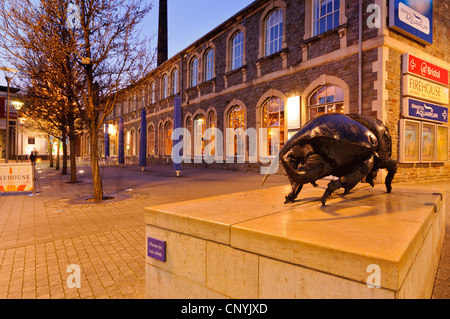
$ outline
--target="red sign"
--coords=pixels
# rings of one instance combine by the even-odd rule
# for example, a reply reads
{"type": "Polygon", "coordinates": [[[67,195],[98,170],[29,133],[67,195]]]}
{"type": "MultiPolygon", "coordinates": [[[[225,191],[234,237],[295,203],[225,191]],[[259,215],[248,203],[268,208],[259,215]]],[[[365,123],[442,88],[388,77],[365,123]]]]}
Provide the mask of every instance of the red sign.
{"type": "MultiPolygon", "coordinates": [[[[0,97],[0,118],[6,118],[7,116],[6,102],[6,98],[0,97]]],[[[17,112],[15,108],[11,105],[10,108],[10,119],[17,119],[17,112]]]]}
{"type": "Polygon", "coordinates": [[[439,83],[448,86],[449,84],[449,71],[436,65],[429,62],[421,59],[408,53],[403,55],[403,73],[410,73],[439,83]]]}

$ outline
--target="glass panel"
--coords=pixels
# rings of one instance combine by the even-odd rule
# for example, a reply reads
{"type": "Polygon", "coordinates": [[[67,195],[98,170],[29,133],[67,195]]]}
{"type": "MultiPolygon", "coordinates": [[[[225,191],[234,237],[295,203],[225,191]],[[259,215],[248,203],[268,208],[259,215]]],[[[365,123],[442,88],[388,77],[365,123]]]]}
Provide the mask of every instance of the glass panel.
{"type": "Polygon", "coordinates": [[[425,162],[435,161],[435,125],[423,123],[422,130],[422,153],[421,160],[425,162]]]}
{"type": "Polygon", "coordinates": [[[317,117],[318,116],[317,109],[316,107],[314,107],[310,108],[310,110],[309,119],[311,120],[317,117]]]}
{"type": "Polygon", "coordinates": [[[404,161],[412,162],[413,161],[419,161],[419,146],[420,142],[419,137],[419,123],[413,122],[405,121],[404,140],[404,161]]]}
{"type": "Polygon", "coordinates": [[[337,11],[335,11],[333,15],[334,15],[334,21],[333,28],[334,28],[340,25],[339,22],[339,10],[337,11]]]}
{"type": "Polygon", "coordinates": [[[327,24],[326,29],[327,31],[332,29],[333,27],[333,15],[331,14],[329,15],[328,15],[326,19],[327,19],[327,24]]]}
{"type": "Polygon", "coordinates": [[[336,104],[335,108],[335,112],[338,113],[344,113],[344,105],[342,104],[336,104]]]}
{"type": "Polygon", "coordinates": [[[317,97],[317,92],[314,92],[314,93],[310,98],[309,104],[310,106],[318,104],[317,97]]]}
{"type": "Polygon", "coordinates": [[[448,127],[440,126],[438,126],[437,131],[437,161],[448,161],[448,140],[449,138],[448,127]]]}
{"type": "Polygon", "coordinates": [[[318,116],[320,116],[324,114],[325,114],[325,107],[323,106],[319,107],[318,108],[318,116]]]}

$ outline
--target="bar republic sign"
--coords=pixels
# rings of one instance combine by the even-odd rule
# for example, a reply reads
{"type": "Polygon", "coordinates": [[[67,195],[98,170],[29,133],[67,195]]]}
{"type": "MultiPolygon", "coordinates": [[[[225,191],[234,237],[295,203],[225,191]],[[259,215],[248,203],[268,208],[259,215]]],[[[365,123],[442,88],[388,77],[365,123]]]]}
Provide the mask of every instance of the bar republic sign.
{"type": "Polygon", "coordinates": [[[389,27],[414,39],[425,44],[433,44],[433,7],[432,0],[390,0],[389,5],[389,27]]]}

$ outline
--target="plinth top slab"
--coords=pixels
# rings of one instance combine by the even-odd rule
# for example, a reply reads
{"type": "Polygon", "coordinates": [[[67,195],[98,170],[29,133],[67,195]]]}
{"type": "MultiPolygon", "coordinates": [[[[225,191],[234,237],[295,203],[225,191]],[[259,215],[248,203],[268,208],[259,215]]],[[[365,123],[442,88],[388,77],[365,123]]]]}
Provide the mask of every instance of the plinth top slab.
{"type": "Polygon", "coordinates": [[[364,282],[369,274],[367,269],[371,265],[379,265],[381,272],[381,286],[389,289],[398,290],[420,248],[422,242],[431,225],[435,213],[442,205],[444,192],[438,189],[419,189],[406,186],[394,185],[392,193],[388,195],[382,185],[371,188],[361,186],[345,196],[339,192],[328,199],[326,207],[321,205],[320,199],[326,187],[322,182],[320,187],[305,186],[295,203],[283,204],[284,197],[290,190],[290,185],[163,205],[147,208],[145,219],[147,224],[159,227],[232,246],[239,249],[358,281],[364,282]]]}

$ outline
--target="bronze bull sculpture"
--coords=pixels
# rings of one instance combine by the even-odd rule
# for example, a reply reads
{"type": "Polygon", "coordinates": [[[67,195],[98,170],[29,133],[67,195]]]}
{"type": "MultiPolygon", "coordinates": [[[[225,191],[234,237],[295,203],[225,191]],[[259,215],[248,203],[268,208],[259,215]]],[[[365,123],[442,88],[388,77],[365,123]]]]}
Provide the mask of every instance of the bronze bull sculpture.
{"type": "MultiPolygon", "coordinates": [[[[346,115],[333,113],[320,116],[308,122],[283,146],[278,155],[278,159],[284,167],[293,190],[286,197],[285,203],[293,202],[297,197],[304,184],[310,183],[317,187],[315,181],[330,175],[340,178],[330,182],[321,199],[322,205],[326,204],[326,199],[336,190],[343,187],[345,190],[344,195],[348,193],[363,179],[373,187],[375,178],[379,169],[385,168],[388,172],[385,181],[387,192],[390,193],[392,189],[391,183],[397,170],[397,161],[391,158],[392,146],[391,136],[387,128],[381,121],[365,116],[357,114],[350,114],[346,115]]],[[[263,180],[263,186],[269,175],[276,169],[278,163],[274,160],[263,180]]]]}

